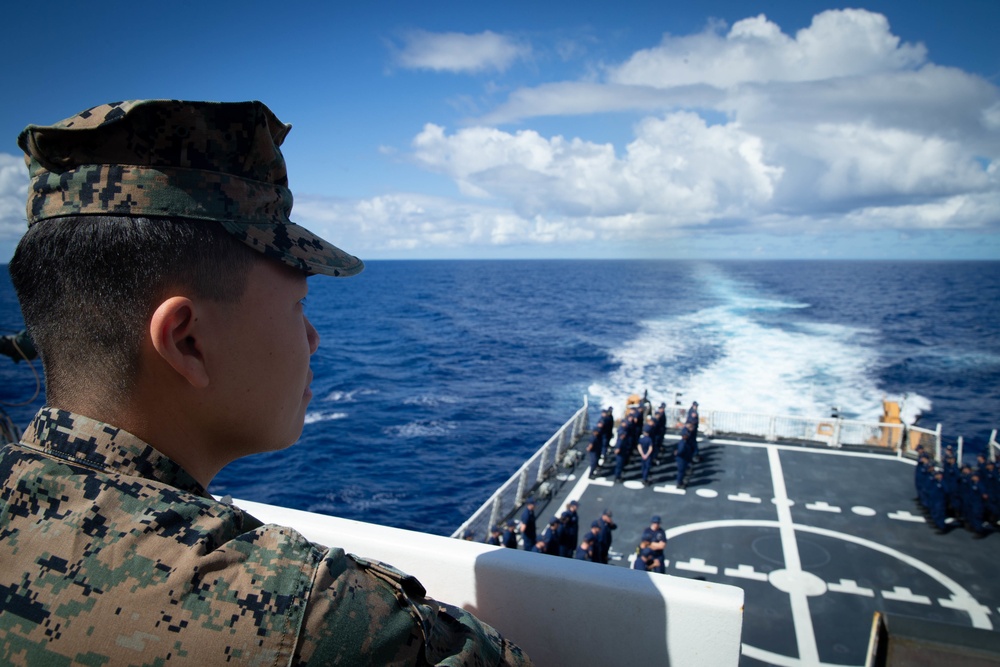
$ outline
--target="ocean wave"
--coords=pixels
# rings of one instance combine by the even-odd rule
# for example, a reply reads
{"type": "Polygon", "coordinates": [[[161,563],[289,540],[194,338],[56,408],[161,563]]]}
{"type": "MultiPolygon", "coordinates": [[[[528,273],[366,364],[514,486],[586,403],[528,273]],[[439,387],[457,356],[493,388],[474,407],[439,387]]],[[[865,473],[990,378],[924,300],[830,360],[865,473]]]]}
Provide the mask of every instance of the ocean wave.
{"type": "Polygon", "coordinates": [[[342,412],[307,412],[304,421],[305,424],[310,424],[327,421],[343,419],[347,418],[349,414],[342,412]]]}
{"type": "Polygon", "coordinates": [[[400,438],[420,438],[442,436],[447,434],[457,429],[459,425],[451,421],[434,420],[427,420],[423,421],[416,421],[401,425],[384,427],[383,432],[387,435],[400,438]]]}
{"type": "Polygon", "coordinates": [[[358,397],[376,395],[380,393],[377,389],[357,389],[349,391],[332,391],[321,400],[325,402],[351,403],[356,401],[358,397]]]}

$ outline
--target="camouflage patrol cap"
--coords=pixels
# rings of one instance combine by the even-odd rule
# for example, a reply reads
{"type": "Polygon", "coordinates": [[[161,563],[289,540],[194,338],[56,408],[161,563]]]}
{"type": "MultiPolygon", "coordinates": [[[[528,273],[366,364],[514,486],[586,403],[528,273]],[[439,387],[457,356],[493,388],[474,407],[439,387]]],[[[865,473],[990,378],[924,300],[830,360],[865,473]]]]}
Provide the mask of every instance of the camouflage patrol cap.
{"type": "Polygon", "coordinates": [[[27,206],[28,226],[48,218],[84,215],[177,217],[220,222],[228,232],[262,254],[313,275],[351,276],[364,269],[363,262],[289,220],[293,200],[280,147],[291,126],[283,123],[261,101],[226,103],[165,100],[137,100],[100,105],[50,126],[29,125],[18,137],[31,177],[27,206]]]}

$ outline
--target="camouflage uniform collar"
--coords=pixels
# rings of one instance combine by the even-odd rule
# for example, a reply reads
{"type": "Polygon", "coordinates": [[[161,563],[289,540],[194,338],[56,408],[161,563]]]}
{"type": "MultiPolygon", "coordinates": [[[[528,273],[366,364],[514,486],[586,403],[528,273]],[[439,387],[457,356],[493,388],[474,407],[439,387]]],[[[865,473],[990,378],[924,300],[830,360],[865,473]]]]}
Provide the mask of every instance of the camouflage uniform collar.
{"type": "Polygon", "coordinates": [[[176,463],[134,435],[120,428],[71,412],[51,407],[43,407],[22,434],[21,445],[67,461],[109,473],[136,476],[156,480],[182,490],[202,496],[208,495],[204,487],[176,463]]]}

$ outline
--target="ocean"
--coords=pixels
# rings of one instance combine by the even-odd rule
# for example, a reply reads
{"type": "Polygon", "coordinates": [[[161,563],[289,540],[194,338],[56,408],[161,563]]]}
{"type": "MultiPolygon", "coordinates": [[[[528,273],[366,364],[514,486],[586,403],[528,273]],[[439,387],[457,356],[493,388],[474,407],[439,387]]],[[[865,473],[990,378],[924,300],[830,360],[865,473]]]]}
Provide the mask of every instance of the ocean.
{"type": "MultiPolygon", "coordinates": [[[[698,261],[371,261],[362,275],[346,280],[312,278],[306,311],[322,338],[313,362],[313,398],[300,442],[285,450],[236,461],[221,472],[209,488],[214,493],[443,535],[451,533],[589,398],[592,424],[602,405],[620,409],[626,395],[647,390],[653,403],[698,400],[702,411],[717,409],[815,417],[828,416],[836,406],[843,417],[878,420],[883,396],[903,399],[906,418],[930,429],[941,423],[947,444],[963,436],[967,452],[982,450],[1000,421],[1000,262],[698,261]]],[[[31,401],[36,382],[28,364],[0,359],[0,400],[22,428],[42,404],[44,394],[31,401]]],[[[0,281],[0,333],[13,333],[23,323],[5,270],[0,281]]]]}

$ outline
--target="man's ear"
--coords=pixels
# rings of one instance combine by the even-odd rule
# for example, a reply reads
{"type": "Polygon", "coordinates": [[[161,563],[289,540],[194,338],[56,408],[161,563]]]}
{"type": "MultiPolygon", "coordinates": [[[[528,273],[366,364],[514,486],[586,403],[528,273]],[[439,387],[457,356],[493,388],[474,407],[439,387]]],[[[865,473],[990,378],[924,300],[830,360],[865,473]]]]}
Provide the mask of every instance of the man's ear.
{"type": "Polygon", "coordinates": [[[202,350],[196,305],[187,297],[175,296],[166,299],[155,309],[150,321],[149,331],[153,347],[162,359],[191,385],[198,388],[208,387],[209,376],[202,350]]]}

